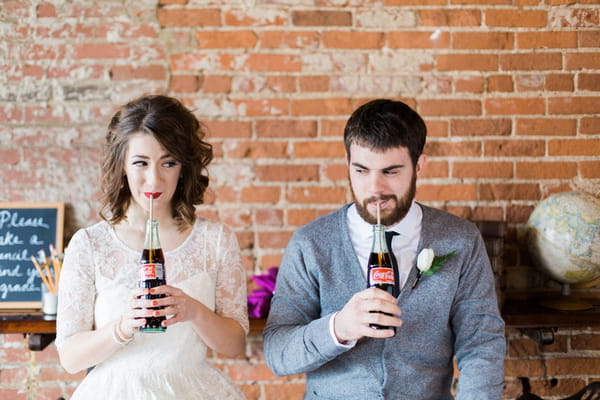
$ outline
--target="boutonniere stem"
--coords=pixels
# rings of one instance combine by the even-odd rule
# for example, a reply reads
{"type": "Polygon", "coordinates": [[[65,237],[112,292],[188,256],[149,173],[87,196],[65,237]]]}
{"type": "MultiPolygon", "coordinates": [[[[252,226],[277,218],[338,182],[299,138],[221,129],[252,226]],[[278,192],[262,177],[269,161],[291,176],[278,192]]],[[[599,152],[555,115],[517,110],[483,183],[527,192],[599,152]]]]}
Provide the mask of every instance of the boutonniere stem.
{"type": "Polygon", "coordinates": [[[417,276],[412,285],[414,289],[420,280],[422,275],[431,275],[442,267],[443,263],[446,261],[456,253],[456,251],[453,251],[447,254],[439,256],[436,256],[433,249],[428,248],[424,248],[419,254],[417,258],[417,266],[418,272],[417,276]]]}

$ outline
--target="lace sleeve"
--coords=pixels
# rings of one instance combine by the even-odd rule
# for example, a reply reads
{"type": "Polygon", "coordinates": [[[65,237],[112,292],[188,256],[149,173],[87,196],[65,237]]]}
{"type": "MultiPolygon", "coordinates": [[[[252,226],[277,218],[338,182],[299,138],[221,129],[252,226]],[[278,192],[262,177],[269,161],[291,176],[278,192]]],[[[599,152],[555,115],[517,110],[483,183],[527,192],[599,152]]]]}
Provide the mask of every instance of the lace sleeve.
{"type": "Polygon", "coordinates": [[[92,259],[93,251],[85,230],[79,230],[72,238],[66,250],[59,285],[59,297],[57,315],[57,329],[56,346],[60,347],[68,337],[80,331],[93,329],[95,292],[95,283],[92,259]]]}
{"type": "Polygon", "coordinates": [[[247,335],[249,330],[249,325],[247,313],[247,295],[245,273],[241,257],[240,249],[235,235],[231,230],[224,226],[218,241],[216,258],[217,266],[216,293],[216,313],[222,316],[234,319],[240,323],[247,335]]]}

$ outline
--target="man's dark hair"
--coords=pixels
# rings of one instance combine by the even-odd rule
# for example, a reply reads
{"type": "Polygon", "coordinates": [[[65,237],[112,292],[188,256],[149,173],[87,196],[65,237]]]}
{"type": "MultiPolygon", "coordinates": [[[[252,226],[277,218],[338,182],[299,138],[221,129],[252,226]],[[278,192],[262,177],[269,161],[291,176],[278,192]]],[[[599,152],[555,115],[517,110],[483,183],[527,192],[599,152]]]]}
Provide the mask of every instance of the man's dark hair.
{"type": "Polygon", "coordinates": [[[375,99],[361,106],[353,112],[346,124],[344,132],[344,142],[347,156],[350,157],[350,145],[354,143],[377,151],[382,151],[401,146],[408,149],[413,165],[417,163],[419,157],[422,153],[425,144],[427,131],[425,123],[418,113],[403,102],[386,99],[375,99]]]}

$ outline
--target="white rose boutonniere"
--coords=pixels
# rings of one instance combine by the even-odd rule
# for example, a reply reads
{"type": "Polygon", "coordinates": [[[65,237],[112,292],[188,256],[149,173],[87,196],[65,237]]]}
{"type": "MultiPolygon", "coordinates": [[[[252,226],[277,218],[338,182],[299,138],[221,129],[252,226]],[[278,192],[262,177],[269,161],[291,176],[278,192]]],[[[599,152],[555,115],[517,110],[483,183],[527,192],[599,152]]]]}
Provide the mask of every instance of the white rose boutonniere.
{"type": "Polygon", "coordinates": [[[418,283],[422,275],[431,275],[442,267],[442,264],[456,253],[456,251],[453,251],[447,254],[439,256],[435,256],[433,249],[425,248],[419,254],[417,258],[417,264],[418,274],[415,280],[412,285],[413,289],[418,283]]]}

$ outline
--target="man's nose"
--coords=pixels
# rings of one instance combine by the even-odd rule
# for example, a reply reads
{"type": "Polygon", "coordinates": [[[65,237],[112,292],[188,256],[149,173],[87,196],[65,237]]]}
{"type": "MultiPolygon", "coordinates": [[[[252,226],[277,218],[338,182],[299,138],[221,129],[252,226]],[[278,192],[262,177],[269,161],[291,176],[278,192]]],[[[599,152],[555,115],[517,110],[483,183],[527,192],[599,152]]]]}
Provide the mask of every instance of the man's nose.
{"type": "Polygon", "coordinates": [[[385,187],[385,183],[383,177],[380,173],[376,173],[371,174],[370,179],[370,188],[369,188],[372,193],[379,193],[383,192],[385,187]]]}

